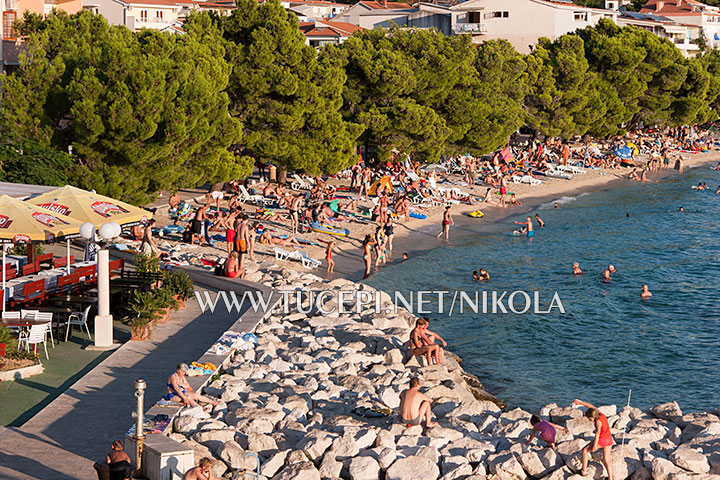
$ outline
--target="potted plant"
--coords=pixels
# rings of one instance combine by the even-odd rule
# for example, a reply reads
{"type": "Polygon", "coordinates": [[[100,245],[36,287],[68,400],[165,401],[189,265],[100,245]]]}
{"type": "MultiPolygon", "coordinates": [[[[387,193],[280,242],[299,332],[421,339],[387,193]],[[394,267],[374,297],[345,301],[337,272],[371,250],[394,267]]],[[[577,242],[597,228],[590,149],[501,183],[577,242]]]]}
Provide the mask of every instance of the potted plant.
{"type": "Polygon", "coordinates": [[[186,300],[194,295],[194,287],[191,277],[184,271],[178,270],[165,273],[163,283],[163,287],[170,290],[172,297],[178,302],[179,308],[184,308],[186,300]]]}
{"type": "Polygon", "coordinates": [[[152,323],[160,317],[158,302],[153,292],[149,291],[133,290],[132,297],[128,305],[127,323],[131,326],[131,338],[134,340],[142,340],[150,337],[151,333],[152,323]]]}
{"type": "Polygon", "coordinates": [[[171,310],[176,310],[178,306],[177,301],[173,298],[172,293],[167,287],[155,288],[152,292],[159,314],[158,323],[165,323],[169,318],[171,310]]]}

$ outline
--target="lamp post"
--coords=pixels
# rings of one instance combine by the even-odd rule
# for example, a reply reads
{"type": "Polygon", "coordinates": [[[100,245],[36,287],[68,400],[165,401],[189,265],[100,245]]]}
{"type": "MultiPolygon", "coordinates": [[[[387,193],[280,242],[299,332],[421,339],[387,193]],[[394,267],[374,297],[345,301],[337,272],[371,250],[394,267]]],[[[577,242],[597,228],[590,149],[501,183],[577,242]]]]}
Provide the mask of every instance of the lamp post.
{"type": "MultiPolygon", "coordinates": [[[[113,348],[113,318],[110,312],[110,292],[109,251],[100,245],[100,249],[97,254],[97,285],[98,293],[97,314],[95,317],[94,327],[95,337],[93,349],[102,350],[113,348]]],[[[110,222],[100,226],[98,233],[100,237],[105,240],[109,240],[120,235],[121,231],[120,225],[114,222],[110,222]]],[[[88,222],[82,225],[80,229],[80,234],[89,241],[94,237],[95,231],[94,225],[88,222]]]]}
{"type": "Polygon", "coordinates": [[[144,394],[146,387],[146,382],[142,379],[137,379],[135,383],[136,410],[135,414],[136,426],[135,431],[136,453],[136,478],[141,477],[142,469],[142,461],[143,443],[145,438],[144,429],[144,394]]]}

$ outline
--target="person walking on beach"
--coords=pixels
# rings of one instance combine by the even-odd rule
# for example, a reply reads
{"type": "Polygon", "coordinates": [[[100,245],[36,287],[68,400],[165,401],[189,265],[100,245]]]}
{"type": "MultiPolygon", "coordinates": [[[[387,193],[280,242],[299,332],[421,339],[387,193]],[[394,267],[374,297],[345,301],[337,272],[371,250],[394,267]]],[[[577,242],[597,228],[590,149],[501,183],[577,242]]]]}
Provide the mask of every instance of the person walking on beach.
{"type": "Polygon", "coordinates": [[[393,217],[389,215],[384,228],[386,244],[386,252],[387,258],[391,258],[393,248],[394,230],[395,227],[393,217]]]}
{"type": "Polygon", "coordinates": [[[326,257],[327,266],[326,273],[329,274],[333,272],[335,264],[332,258],[333,250],[336,245],[336,240],[331,240],[327,241],[327,245],[325,253],[326,257]]]}
{"type": "Polygon", "coordinates": [[[530,421],[531,425],[533,426],[526,444],[528,447],[532,442],[537,431],[539,434],[539,438],[545,442],[547,447],[554,450],[555,448],[555,438],[557,429],[564,431],[567,435],[568,431],[566,428],[541,419],[537,415],[532,415],[530,421]]]}
{"type": "Polygon", "coordinates": [[[299,211],[302,198],[303,196],[299,195],[292,198],[291,202],[288,209],[291,223],[292,234],[297,234],[299,225],[299,211]]]}
{"type": "Polygon", "coordinates": [[[507,188],[508,184],[507,179],[505,175],[503,175],[500,179],[500,187],[499,191],[500,195],[500,206],[505,208],[506,204],[506,200],[507,188]]]}
{"type": "Polygon", "coordinates": [[[364,279],[369,278],[372,265],[372,252],[374,243],[373,236],[367,233],[363,241],[363,259],[365,264],[365,268],[364,279]]]}
{"type": "Polygon", "coordinates": [[[421,384],[419,378],[413,377],[410,381],[409,388],[400,394],[401,401],[400,404],[400,420],[409,427],[414,426],[421,425],[424,416],[425,422],[426,427],[433,427],[439,424],[431,420],[432,416],[431,407],[432,399],[425,395],[419,391],[421,384]]]}
{"type": "Polygon", "coordinates": [[[567,165],[569,160],[570,152],[570,150],[569,145],[567,140],[564,140],[561,154],[562,158],[562,165],[567,165]]]}
{"type": "Polygon", "coordinates": [[[527,226],[523,229],[524,231],[526,227],[526,236],[530,238],[534,236],[532,217],[528,216],[525,222],[522,222],[514,221],[514,223],[519,225],[523,225],[527,226]]]}
{"type": "Polygon", "coordinates": [[[437,236],[438,239],[444,234],[445,236],[445,240],[449,240],[449,233],[450,225],[454,225],[454,222],[450,213],[450,207],[449,205],[445,207],[444,214],[443,212],[442,228],[441,232],[437,236]]]}
{"type": "Polygon", "coordinates": [[[595,428],[595,438],[582,449],[582,468],[581,475],[586,477],[588,463],[590,454],[600,448],[602,448],[603,456],[603,462],[608,474],[608,480],[614,480],[614,473],[612,467],[611,452],[613,441],[607,417],[591,404],[575,399],[572,404],[587,407],[584,416],[593,421],[595,428]]]}

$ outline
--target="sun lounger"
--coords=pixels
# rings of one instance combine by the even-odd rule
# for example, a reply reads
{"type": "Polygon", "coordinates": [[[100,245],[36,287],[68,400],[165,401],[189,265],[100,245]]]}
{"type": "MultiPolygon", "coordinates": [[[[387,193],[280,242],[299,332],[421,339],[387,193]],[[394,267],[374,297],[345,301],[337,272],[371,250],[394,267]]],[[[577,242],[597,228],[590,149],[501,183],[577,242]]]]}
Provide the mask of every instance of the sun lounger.
{"type": "Polygon", "coordinates": [[[293,175],[294,180],[291,184],[291,188],[294,190],[310,190],[312,187],[312,185],[304,180],[299,176],[296,174],[293,175]]]}
{"type": "Polygon", "coordinates": [[[576,166],[570,165],[558,165],[554,168],[558,171],[562,173],[579,174],[585,174],[586,170],[582,168],[576,166]]]}
{"type": "Polygon", "coordinates": [[[296,252],[289,252],[283,249],[277,248],[279,247],[274,247],[273,249],[276,259],[281,260],[287,260],[296,252]]]}
{"type": "Polygon", "coordinates": [[[263,206],[274,203],[274,199],[268,199],[261,195],[257,194],[251,195],[243,185],[239,185],[240,195],[240,201],[244,203],[248,203],[249,202],[254,203],[259,206],[263,206]]]}
{"type": "Polygon", "coordinates": [[[308,256],[308,255],[303,252],[297,252],[295,253],[299,253],[300,260],[303,266],[306,268],[310,269],[318,267],[321,265],[321,262],[308,256]]]}
{"type": "Polygon", "coordinates": [[[511,179],[514,183],[522,183],[529,184],[533,186],[539,185],[543,183],[542,181],[533,177],[529,175],[525,175],[521,177],[519,176],[512,176],[511,179]]]}

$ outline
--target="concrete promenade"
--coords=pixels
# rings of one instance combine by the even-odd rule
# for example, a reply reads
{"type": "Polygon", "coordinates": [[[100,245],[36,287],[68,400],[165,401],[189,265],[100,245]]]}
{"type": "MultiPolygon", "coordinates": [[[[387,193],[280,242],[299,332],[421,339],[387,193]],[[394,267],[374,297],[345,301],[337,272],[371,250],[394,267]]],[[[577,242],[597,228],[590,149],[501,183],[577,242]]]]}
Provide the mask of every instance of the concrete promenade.
{"type": "MultiPolygon", "coordinates": [[[[145,405],[147,409],[167,392],[165,383],[177,364],[182,361],[189,363],[201,357],[210,345],[232,326],[237,331],[252,331],[262,319],[263,312],[246,311],[229,313],[222,304],[214,313],[202,313],[196,300],[191,298],[184,310],[175,313],[167,324],[156,325],[150,341],[131,341],[126,343],[21,427],[0,428],[0,480],[27,479],[57,480],[66,479],[97,479],[93,464],[106,455],[113,439],[121,439],[133,422],[131,415],[135,402],[133,382],[141,377],[148,383],[145,405]]],[[[233,288],[239,292],[248,289],[259,289],[269,293],[269,288],[256,284],[232,281],[233,288]]],[[[219,288],[226,279],[207,277],[207,281],[219,288]]],[[[206,287],[197,284],[198,272],[191,272],[196,281],[196,288],[201,290],[206,287]]]]}

